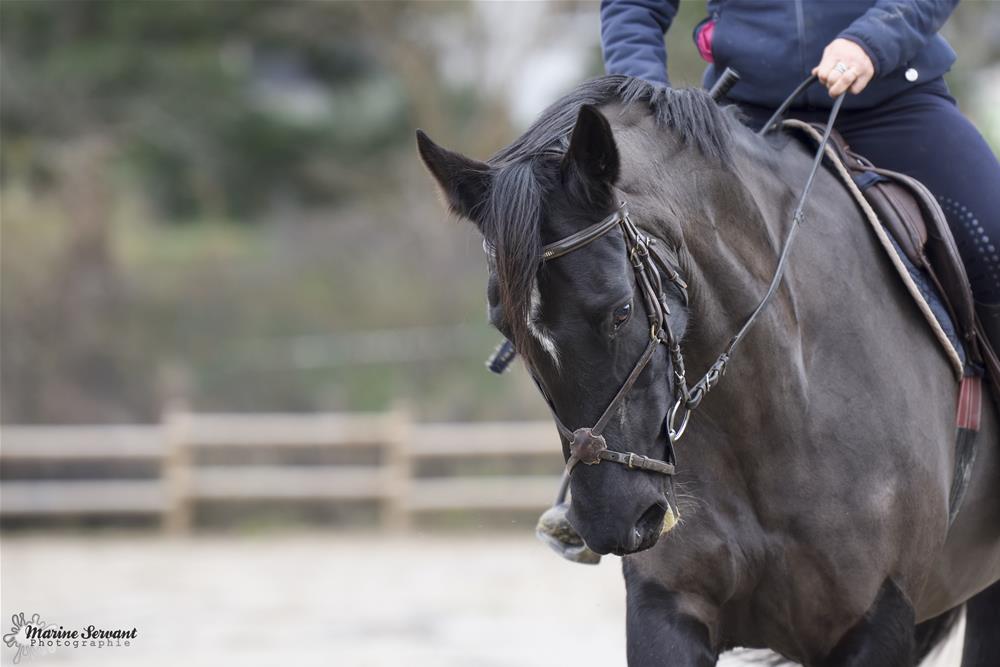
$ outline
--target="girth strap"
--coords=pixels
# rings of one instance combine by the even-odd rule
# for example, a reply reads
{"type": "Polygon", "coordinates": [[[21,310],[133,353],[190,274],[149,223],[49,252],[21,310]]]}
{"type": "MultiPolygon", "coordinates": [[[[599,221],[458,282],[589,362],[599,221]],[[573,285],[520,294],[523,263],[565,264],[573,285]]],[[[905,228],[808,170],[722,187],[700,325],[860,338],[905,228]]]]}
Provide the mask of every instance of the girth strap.
{"type": "Polygon", "coordinates": [[[968,489],[977,452],[977,437],[979,433],[982,410],[982,378],[977,375],[966,375],[961,382],[956,417],[956,445],[955,466],[949,500],[949,529],[957,517],[968,489]]]}

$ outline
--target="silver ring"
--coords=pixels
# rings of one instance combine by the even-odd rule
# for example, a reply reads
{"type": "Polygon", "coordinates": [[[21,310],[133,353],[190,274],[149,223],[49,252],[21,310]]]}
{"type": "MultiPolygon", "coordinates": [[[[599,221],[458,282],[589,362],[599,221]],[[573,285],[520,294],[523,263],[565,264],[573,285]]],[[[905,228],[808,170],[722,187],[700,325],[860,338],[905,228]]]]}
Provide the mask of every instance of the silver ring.
{"type": "Polygon", "coordinates": [[[834,67],[834,71],[835,70],[841,74],[845,74],[848,71],[849,67],[842,62],[837,62],[834,67]]]}

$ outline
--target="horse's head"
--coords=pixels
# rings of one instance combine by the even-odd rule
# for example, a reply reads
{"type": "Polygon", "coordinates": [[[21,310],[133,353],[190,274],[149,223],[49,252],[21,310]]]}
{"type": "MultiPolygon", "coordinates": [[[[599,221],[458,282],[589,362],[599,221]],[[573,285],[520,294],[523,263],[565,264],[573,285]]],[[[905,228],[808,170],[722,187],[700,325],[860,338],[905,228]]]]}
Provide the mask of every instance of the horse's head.
{"type": "MultiPolygon", "coordinates": [[[[624,225],[612,226],[607,233],[556,258],[543,258],[544,246],[573,235],[612,215],[619,208],[621,162],[612,127],[598,108],[578,104],[561,118],[543,117],[530,132],[485,164],[443,149],[418,131],[418,149],[453,212],[477,225],[484,236],[489,259],[488,302],[491,323],[515,344],[557,417],[570,431],[596,425],[651,344],[651,309],[629,255],[630,247],[624,225]]],[[[600,553],[630,553],[653,546],[661,533],[667,508],[665,475],[609,463],[574,466],[571,479],[572,505],[569,520],[591,548],[600,553]]],[[[610,410],[602,434],[609,450],[664,459],[668,447],[663,423],[674,394],[668,346],[654,345],[652,355],[623,399],[610,410]]],[[[663,280],[668,323],[678,337],[682,334],[687,314],[680,292],[663,280]]],[[[564,432],[564,455],[569,457],[569,439],[564,432]]]]}

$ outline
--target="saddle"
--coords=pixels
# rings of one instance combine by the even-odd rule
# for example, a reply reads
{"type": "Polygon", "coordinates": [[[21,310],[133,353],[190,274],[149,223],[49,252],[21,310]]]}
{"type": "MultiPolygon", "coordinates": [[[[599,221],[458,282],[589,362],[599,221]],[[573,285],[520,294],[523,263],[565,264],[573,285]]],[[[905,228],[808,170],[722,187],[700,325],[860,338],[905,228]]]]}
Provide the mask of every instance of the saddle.
{"type": "MultiPolygon", "coordinates": [[[[830,144],[860,190],[900,249],[915,266],[923,271],[937,291],[956,328],[971,362],[985,370],[994,385],[1000,385],[1000,362],[975,311],[975,304],[967,274],[949,226],[942,210],[934,197],[922,183],[904,174],[877,167],[852,150],[840,134],[834,129],[830,144]]],[[[822,132],[822,124],[813,124],[814,128],[822,132]]]]}

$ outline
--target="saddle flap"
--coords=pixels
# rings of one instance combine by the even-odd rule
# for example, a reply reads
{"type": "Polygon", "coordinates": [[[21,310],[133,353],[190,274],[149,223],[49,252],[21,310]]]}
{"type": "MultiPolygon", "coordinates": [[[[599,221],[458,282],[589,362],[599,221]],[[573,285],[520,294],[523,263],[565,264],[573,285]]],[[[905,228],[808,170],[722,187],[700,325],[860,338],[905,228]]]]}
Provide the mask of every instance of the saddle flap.
{"type": "MultiPolygon", "coordinates": [[[[1000,380],[1000,365],[978,323],[969,279],[946,218],[938,202],[922,183],[907,175],[874,166],[871,162],[854,152],[837,132],[832,132],[831,145],[884,226],[911,262],[925,271],[937,289],[973,360],[986,366],[992,376],[1000,380]]],[[[824,126],[813,124],[820,132],[824,126]]]]}
{"type": "MultiPolygon", "coordinates": [[[[923,261],[919,264],[928,269],[938,284],[961,330],[967,334],[973,331],[975,320],[975,308],[969,280],[962,260],[943,212],[933,195],[919,181],[903,174],[879,168],[870,168],[876,173],[889,179],[887,185],[878,187],[879,194],[892,199],[894,209],[901,211],[901,217],[906,218],[901,225],[911,228],[918,224],[922,227],[922,241],[921,245],[923,261]]],[[[892,217],[887,215],[884,224],[892,217]]]]}
{"type": "MultiPolygon", "coordinates": [[[[922,268],[926,268],[928,261],[924,254],[928,238],[928,231],[922,208],[902,184],[873,170],[862,173],[877,177],[865,186],[859,185],[881,220],[911,262],[922,268]]],[[[855,177],[856,182],[863,179],[855,177]]]]}

